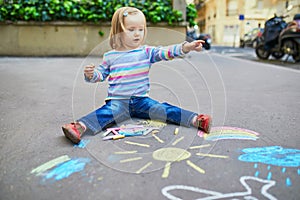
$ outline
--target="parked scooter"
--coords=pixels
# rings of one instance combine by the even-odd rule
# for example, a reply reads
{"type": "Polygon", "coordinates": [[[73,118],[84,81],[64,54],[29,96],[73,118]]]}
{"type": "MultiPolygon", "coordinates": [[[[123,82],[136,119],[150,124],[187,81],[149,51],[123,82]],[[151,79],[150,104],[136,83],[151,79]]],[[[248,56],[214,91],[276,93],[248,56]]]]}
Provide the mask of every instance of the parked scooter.
{"type": "Polygon", "coordinates": [[[196,30],[191,30],[187,32],[187,35],[186,40],[189,42],[196,40],[202,40],[206,43],[203,44],[203,48],[207,50],[209,50],[211,47],[211,36],[209,34],[201,33],[198,37],[197,35],[195,31],[196,30]]]}
{"type": "Polygon", "coordinates": [[[275,59],[280,59],[286,54],[292,56],[295,61],[298,62],[300,61],[300,14],[295,14],[293,21],[287,24],[284,20],[283,16],[275,16],[265,22],[265,29],[259,43],[256,48],[256,55],[261,59],[268,59],[271,54],[275,59]]]}
{"type": "Polygon", "coordinates": [[[211,47],[211,36],[208,34],[203,34],[205,33],[201,34],[200,34],[198,38],[198,40],[202,40],[206,42],[203,44],[203,47],[207,50],[209,50],[211,47]]]}

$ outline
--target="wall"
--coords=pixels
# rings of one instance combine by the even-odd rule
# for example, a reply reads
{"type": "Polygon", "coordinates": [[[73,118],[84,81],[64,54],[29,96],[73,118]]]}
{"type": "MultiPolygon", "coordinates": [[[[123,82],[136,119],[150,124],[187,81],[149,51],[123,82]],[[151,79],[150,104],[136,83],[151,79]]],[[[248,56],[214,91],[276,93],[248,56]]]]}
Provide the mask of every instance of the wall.
{"type": "MultiPolygon", "coordinates": [[[[285,4],[286,0],[261,0],[263,1],[255,0],[206,0],[204,4],[198,11],[198,17],[197,21],[205,21],[205,25],[200,26],[202,28],[201,32],[205,32],[212,35],[213,45],[220,45],[239,46],[239,40],[245,33],[253,28],[258,27],[259,22],[263,28],[264,22],[271,17],[276,13],[286,13],[285,4]],[[231,16],[226,16],[226,10],[229,6],[228,7],[228,2],[234,5],[237,9],[235,14],[231,16]],[[239,15],[244,15],[244,20],[239,20],[239,15]]],[[[300,0],[291,0],[290,3],[294,5],[293,10],[289,14],[293,16],[292,12],[295,13],[299,12],[299,5],[296,1],[300,0]]]]}
{"type": "MultiPolygon", "coordinates": [[[[110,50],[107,39],[109,35],[110,27],[110,23],[98,25],[92,24],[86,24],[75,22],[61,22],[41,23],[19,22],[18,23],[4,24],[5,23],[0,24],[0,56],[86,56],[98,45],[104,42],[106,44],[101,46],[103,51],[110,50]],[[99,36],[99,31],[103,32],[104,36],[99,36]]],[[[184,23],[174,27],[169,27],[164,24],[159,24],[155,26],[150,25],[148,32],[147,43],[164,45],[181,42],[186,39],[185,38],[186,27],[184,23]]]]}

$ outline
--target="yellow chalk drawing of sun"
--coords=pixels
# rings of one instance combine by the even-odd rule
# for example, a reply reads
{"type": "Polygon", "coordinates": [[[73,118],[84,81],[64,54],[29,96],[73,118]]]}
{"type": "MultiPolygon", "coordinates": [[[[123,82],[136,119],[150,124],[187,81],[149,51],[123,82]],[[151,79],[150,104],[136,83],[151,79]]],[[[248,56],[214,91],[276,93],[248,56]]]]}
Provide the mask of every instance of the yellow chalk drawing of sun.
{"type": "MultiPolygon", "coordinates": [[[[172,145],[173,147],[160,148],[156,150],[152,153],[152,158],[155,160],[165,162],[165,164],[162,175],[162,178],[166,178],[169,176],[171,168],[171,164],[175,163],[176,162],[180,162],[185,161],[187,165],[195,170],[200,173],[203,174],[205,173],[205,170],[195,164],[190,160],[189,159],[192,155],[192,153],[188,151],[189,150],[204,148],[212,146],[209,144],[202,145],[198,146],[193,146],[189,147],[188,150],[180,148],[175,147],[179,142],[183,141],[184,137],[182,136],[173,142],[172,145]]],[[[212,154],[198,153],[194,154],[201,157],[222,158],[228,158],[228,156],[212,154]]],[[[132,158],[120,160],[120,163],[132,162],[143,159],[143,157],[132,157],[132,158]]],[[[138,174],[141,173],[151,166],[154,162],[149,162],[135,172],[138,174]]],[[[124,142],[127,144],[134,145],[147,148],[151,145],[139,143],[127,141],[124,142]]],[[[123,151],[119,152],[115,152],[115,154],[134,154],[139,153],[136,151],[123,151]]],[[[152,136],[160,143],[164,143],[165,142],[158,137],[158,136],[153,134],[152,136]]]]}
{"type": "MultiPolygon", "coordinates": [[[[162,148],[157,150],[153,152],[153,158],[156,160],[164,161],[166,162],[164,170],[162,176],[162,178],[167,178],[169,175],[171,164],[173,162],[179,162],[188,159],[191,155],[191,153],[183,149],[171,147],[167,147],[169,148],[162,148]]],[[[195,165],[193,165],[193,168],[197,170],[197,171],[201,173],[205,173],[205,171],[199,167],[198,167],[195,165]]],[[[190,167],[192,165],[191,161],[187,160],[187,163],[190,163],[190,167]]]]}

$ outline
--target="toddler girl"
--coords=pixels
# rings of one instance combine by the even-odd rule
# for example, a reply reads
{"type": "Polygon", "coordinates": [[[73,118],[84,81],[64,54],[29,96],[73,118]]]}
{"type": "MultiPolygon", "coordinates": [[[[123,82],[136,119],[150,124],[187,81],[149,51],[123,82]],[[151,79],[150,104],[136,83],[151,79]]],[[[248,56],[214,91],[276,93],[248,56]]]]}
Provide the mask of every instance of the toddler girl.
{"type": "Polygon", "coordinates": [[[188,127],[193,126],[209,134],[211,120],[211,116],[202,114],[199,115],[193,112],[165,103],[161,103],[149,97],[149,72],[152,64],[162,60],[168,60],[185,54],[191,51],[201,51],[203,41],[200,40],[189,43],[185,42],[167,47],[155,47],[143,45],[146,34],[146,20],[144,14],[138,9],[131,7],[121,7],[113,15],[109,40],[112,50],[104,54],[103,61],[97,68],[91,65],[85,66],[84,71],[85,81],[93,83],[100,82],[107,79],[109,84],[107,97],[105,101],[105,105],[98,109],[70,124],[63,125],[62,129],[66,137],[76,144],[80,142],[82,134],[88,130],[97,133],[108,127],[133,117],[145,119],[159,120],[188,127]]]}

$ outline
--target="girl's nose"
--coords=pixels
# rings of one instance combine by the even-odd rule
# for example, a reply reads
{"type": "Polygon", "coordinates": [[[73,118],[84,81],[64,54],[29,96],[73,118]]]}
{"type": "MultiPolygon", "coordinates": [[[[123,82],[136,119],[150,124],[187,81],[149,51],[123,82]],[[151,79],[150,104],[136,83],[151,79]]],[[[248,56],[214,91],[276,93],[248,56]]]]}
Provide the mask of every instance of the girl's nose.
{"type": "Polygon", "coordinates": [[[134,32],[134,36],[139,36],[140,34],[138,30],[137,30],[134,32]]]}

